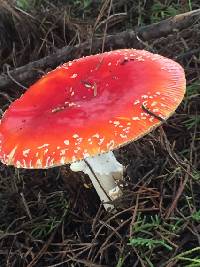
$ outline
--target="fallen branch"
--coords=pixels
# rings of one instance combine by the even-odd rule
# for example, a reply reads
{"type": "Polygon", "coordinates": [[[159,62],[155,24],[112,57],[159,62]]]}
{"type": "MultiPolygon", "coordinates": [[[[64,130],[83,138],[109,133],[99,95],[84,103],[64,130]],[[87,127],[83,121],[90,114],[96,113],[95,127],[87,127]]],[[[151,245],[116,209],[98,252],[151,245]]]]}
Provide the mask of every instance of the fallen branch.
{"type": "MultiPolygon", "coordinates": [[[[133,31],[125,31],[117,34],[106,36],[104,44],[105,44],[105,50],[108,50],[127,47],[142,48],[144,47],[143,42],[162,37],[170,34],[175,31],[179,31],[192,25],[196,23],[200,20],[200,9],[198,9],[193,11],[181,14],[171,18],[161,21],[161,22],[138,28],[133,31]]],[[[13,80],[16,80],[16,82],[23,83],[27,81],[31,81],[35,79],[38,75],[41,75],[41,70],[44,70],[48,68],[54,68],[63,62],[65,62],[84,55],[89,55],[91,48],[91,42],[89,41],[77,46],[69,46],[58,49],[56,53],[36,61],[15,69],[8,73],[4,73],[0,75],[0,89],[4,89],[13,85],[14,84],[13,80]]],[[[95,38],[92,43],[94,52],[100,51],[102,46],[102,38],[95,38]]]]}
{"type": "Polygon", "coordinates": [[[186,13],[180,14],[170,18],[157,23],[152,24],[147,26],[142,27],[141,26],[137,32],[139,37],[141,38],[145,41],[162,37],[168,35],[173,32],[181,30],[185,28],[189,27],[194,24],[200,22],[200,9],[196,9],[198,10],[191,11],[186,13]]]}

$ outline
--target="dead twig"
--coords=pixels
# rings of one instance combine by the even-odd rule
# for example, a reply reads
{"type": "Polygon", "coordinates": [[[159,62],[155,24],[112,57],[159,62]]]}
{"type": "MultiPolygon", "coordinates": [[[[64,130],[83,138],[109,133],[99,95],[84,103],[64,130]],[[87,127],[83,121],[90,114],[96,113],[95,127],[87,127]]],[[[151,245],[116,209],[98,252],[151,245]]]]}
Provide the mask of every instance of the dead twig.
{"type": "Polygon", "coordinates": [[[32,220],[32,216],[29,208],[23,193],[22,192],[20,193],[22,200],[23,204],[26,212],[30,220],[32,220]]]}
{"type": "Polygon", "coordinates": [[[152,39],[160,38],[161,36],[165,36],[175,31],[178,31],[182,29],[186,28],[190,25],[191,25],[200,21],[200,9],[180,14],[162,21],[157,23],[152,24],[147,26],[141,27],[137,30],[137,33],[142,40],[145,41],[152,39]]]}
{"type": "MultiPolygon", "coordinates": [[[[102,47],[101,52],[103,53],[104,52],[105,44],[106,35],[107,33],[108,24],[106,21],[105,25],[103,37],[102,43],[102,47]]],[[[114,1],[110,0],[110,4],[108,9],[108,13],[107,17],[111,16],[110,15],[111,10],[112,6],[112,2],[114,1]]]]}
{"type": "MultiPolygon", "coordinates": [[[[176,195],[171,205],[167,211],[166,214],[165,218],[168,219],[176,207],[179,199],[181,196],[182,192],[183,192],[189,178],[188,172],[187,174],[186,172],[184,180],[182,181],[181,182],[178,189],[176,193],[176,195]]],[[[187,171],[189,172],[189,167],[188,165],[187,171]]]]}

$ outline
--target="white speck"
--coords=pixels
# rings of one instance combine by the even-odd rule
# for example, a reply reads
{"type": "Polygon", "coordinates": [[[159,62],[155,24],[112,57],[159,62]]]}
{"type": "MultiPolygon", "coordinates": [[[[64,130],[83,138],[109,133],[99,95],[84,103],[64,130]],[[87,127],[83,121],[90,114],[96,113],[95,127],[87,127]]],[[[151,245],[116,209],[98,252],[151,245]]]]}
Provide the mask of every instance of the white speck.
{"type": "Polygon", "coordinates": [[[60,148],[60,146],[57,146],[58,151],[60,148]]]}
{"type": "Polygon", "coordinates": [[[120,137],[124,139],[125,138],[127,138],[127,135],[121,134],[120,133],[120,137]]]}
{"type": "Polygon", "coordinates": [[[130,129],[130,127],[127,127],[122,130],[126,133],[129,133],[130,129]]]}
{"type": "Polygon", "coordinates": [[[46,169],[49,165],[49,163],[48,163],[50,159],[50,157],[47,157],[45,167],[46,169]]]}
{"type": "Polygon", "coordinates": [[[151,122],[153,122],[154,118],[155,119],[152,115],[149,120],[151,122]]]}
{"type": "Polygon", "coordinates": [[[116,65],[117,66],[120,62],[121,64],[121,60],[117,60],[116,65]]]}
{"type": "Polygon", "coordinates": [[[111,140],[107,145],[107,149],[113,149],[115,144],[114,141],[115,140],[111,140]]]}
{"type": "Polygon", "coordinates": [[[141,115],[142,116],[146,116],[144,117],[151,116],[147,113],[142,112],[141,115]]]}
{"type": "Polygon", "coordinates": [[[86,88],[92,88],[92,87],[91,83],[84,81],[83,83],[86,88]]]}
{"type": "Polygon", "coordinates": [[[37,159],[36,163],[37,167],[42,167],[42,163],[41,159],[37,159]]]}
{"type": "Polygon", "coordinates": [[[100,138],[100,135],[97,133],[92,136],[93,137],[100,138]]]}
{"type": "Polygon", "coordinates": [[[77,138],[76,140],[78,145],[79,144],[82,142],[83,138],[77,138]]]}
{"type": "Polygon", "coordinates": [[[101,138],[98,143],[98,145],[100,145],[104,142],[105,138],[101,138]]]}
{"type": "Polygon", "coordinates": [[[162,103],[160,104],[162,107],[166,107],[166,105],[162,103]]]}
{"type": "Polygon", "coordinates": [[[27,168],[26,162],[24,158],[23,160],[24,168],[27,168]]]}
{"type": "Polygon", "coordinates": [[[153,109],[153,112],[158,112],[159,110],[160,109],[157,108],[153,109]]]}
{"type": "Polygon", "coordinates": [[[160,95],[160,92],[156,92],[157,95],[160,95]]]}
{"type": "MultiPolygon", "coordinates": [[[[68,69],[68,65],[65,63],[62,65],[62,68],[67,69],[68,69]]],[[[57,67],[58,68],[56,69],[61,68],[61,66],[57,67]]]]}
{"type": "Polygon", "coordinates": [[[90,156],[89,153],[83,153],[83,157],[86,158],[90,156]]]}
{"type": "Polygon", "coordinates": [[[139,99],[138,101],[137,99],[134,103],[134,105],[136,105],[140,103],[139,99]]]}
{"type": "Polygon", "coordinates": [[[61,156],[65,155],[66,151],[66,149],[64,149],[60,151],[60,156],[61,156]]]}
{"type": "Polygon", "coordinates": [[[20,161],[16,161],[16,167],[19,168],[21,167],[21,165],[20,161]]]}
{"type": "Polygon", "coordinates": [[[29,168],[33,169],[31,168],[33,168],[32,164],[32,160],[30,160],[29,164],[29,168]]]}
{"type": "Polygon", "coordinates": [[[69,78],[76,78],[77,76],[77,74],[75,73],[69,78]]]}
{"type": "Polygon", "coordinates": [[[147,107],[147,101],[145,101],[141,104],[145,107],[147,107]]]}
{"type": "Polygon", "coordinates": [[[45,149],[44,152],[45,155],[48,151],[48,149],[45,149]]]}
{"type": "Polygon", "coordinates": [[[8,155],[7,158],[7,164],[10,164],[8,165],[12,164],[14,157],[17,147],[17,144],[11,151],[8,155]]]}
{"type": "Polygon", "coordinates": [[[69,145],[69,140],[64,140],[64,144],[67,145],[69,145]]]}
{"type": "Polygon", "coordinates": [[[53,157],[49,163],[49,166],[53,166],[54,164],[54,159],[53,157]]]}
{"type": "Polygon", "coordinates": [[[72,97],[75,93],[73,90],[71,93],[71,95],[72,97]]]}
{"type": "Polygon", "coordinates": [[[3,154],[3,158],[4,162],[7,162],[6,157],[7,157],[6,154],[3,154]]]}
{"type": "Polygon", "coordinates": [[[74,138],[78,138],[80,136],[78,134],[74,134],[73,137],[74,138]]]}
{"type": "Polygon", "coordinates": [[[114,121],[113,123],[115,126],[116,127],[121,124],[120,123],[119,121],[114,121]]]}
{"type": "Polygon", "coordinates": [[[65,157],[61,157],[60,162],[60,163],[64,165],[65,163],[65,157]]]}
{"type": "Polygon", "coordinates": [[[139,61],[145,61],[143,57],[142,56],[138,56],[136,59],[139,61]]]}
{"type": "Polygon", "coordinates": [[[157,105],[157,102],[155,101],[154,102],[153,101],[151,105],[152,107],[157,105]]]}
{"type": "MultiPolygon", "coordinates": [[[[78,106],[78,105],[72,102],[70,104],[69,102],[69,107],[78,106]]],[[[80,106],[79,105],[79,107],[80,107],[80,106]]]]}
{"type": "Polygon", "coordinates": [[[29,152],[30,152],[30,149],[27,149],[23,151],[23,156],[26,157],[27,157],[29,152]]]}
{"type": "Polygon", "coordinates": [[[158,116],[164,120],[165,118],[162,114],[158,114],[158,116]]]}
{"type": "Polygon", "coordinates": [[[72,161],[74,161],[72,162],[77,161],[76,157],[74,156],[72,156],[72,161]]]}
{"type": "Polygon", "coordinates": [[[138,117],[132,117],[132,120],[137,121],[135,120],[140,120],[140,118],[138,117]]]}
{"type": "Polygon", "coordinates": [[[111,66],[112,63],[110,62],[109,61],[108,66],[111,66]]]}
{"type": "Polygon", "coordinates": [[[141,98],[145,99],[149,97],[148,95],[142,95],[141,98]]]}
{"type": "Polygon", "coordinates": [[[39,149],[49,146],[49,144],[44,144],[41,146],[36,147],[39,149]]]}

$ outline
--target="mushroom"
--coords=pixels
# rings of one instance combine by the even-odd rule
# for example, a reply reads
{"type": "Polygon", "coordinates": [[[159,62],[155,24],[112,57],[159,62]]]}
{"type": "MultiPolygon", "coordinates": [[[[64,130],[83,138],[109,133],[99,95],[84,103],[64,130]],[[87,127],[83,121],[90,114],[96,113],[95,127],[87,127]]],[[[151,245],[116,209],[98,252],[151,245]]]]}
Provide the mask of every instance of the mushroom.
{"type": "Polygon", "coordinates": [[[49,168],[70,163],[72,171],[83,171],[89,175],[106,209],[113,208],[113,204],[104,203],[117,198],[123,193],[115,181],[123,179],[123,167],[116,159],[112,151],[141,137],[151,131],[172,115],[184,96],[185,88],[185,77],[183,69],[179,64],[168,58],[142,50],[128,49],[123,49],[85,57],[66,63],[45,75],[28,89],[22,97],[12,103],[1,119],[0,130],[0,159],[4,164],[13,165],[19,168],[49,168]]]}

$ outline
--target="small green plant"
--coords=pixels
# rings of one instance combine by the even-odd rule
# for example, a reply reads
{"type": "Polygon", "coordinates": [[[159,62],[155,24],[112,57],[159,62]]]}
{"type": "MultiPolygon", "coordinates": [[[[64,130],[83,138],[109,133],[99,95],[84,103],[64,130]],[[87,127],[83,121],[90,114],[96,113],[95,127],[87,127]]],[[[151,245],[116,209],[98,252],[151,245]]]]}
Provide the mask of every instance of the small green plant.
{"type": "Polygon", "coordinates": [[[125,259],[125,257],[121,256],[119,259],[117,264],[116,267],[122,267],[124,263],[125,259]]]}
{"type": "Polygon", "coordinates": [[[65,4],[77,7],[77,6],[82,8],[85,9],[89,8],[93,1],[91,0],[62,0],[62,3],[65,4]]]}
{"type": "Polygon", "coordinates": [[[150,216],[150,222],[147,222],[148,219],[145,215],[142,219],[140,214],[137,221],[133,227],[134,234],[135,233],[141,232],[146,233],[150,233],[147,231],[151,231],[153,229],[157,229],[159,226],[161,222],[160,218],[156,215],[157,216],[150,216]]]}
{"type": "MultiPolygon", "coordinates": [[[[193,179],[197,181],[200,180],[200,171],[196,170],[194,170],[192,174],[192,176],[195,178],[193,179]]],[[[199,140],[197,137],[196,142],[197,140],[200,141],[200,137],[199,140]]]]}
{"type": "Polygon", "coordinates": [[[22,10],[29,11],[30,9],[39,7],[42,3],[42,0],[17,0],[16,2],[16,6],[22,9],[22,10]]]}
{"type": "Polygon", "coordinates": [[[169,251],[173,250],[173,246],[168,242],[175,234],[180,228],[182,222],[172,219],[172,223],[168,224],[167,222],[163,222],[161,218],[157,215],[153,216],[143,216],[140,214],[138,214],[137,219],[132,228],[132,235],[129,240],[128,244],[136,249],[140,255],[141,258],[146,262],[147,266],[152,266],[152,256],[157,249],[162,249],[169,251]]]}
{"type": "Polygon", "coordinates": [[[170,4],[172,5],[166,6],[166,5],[161,3],[160,1],[156,1],[152,6],[151,12],[152,10],[151,18],[151,22],[154,23],[167,18],[167,17],[171,17],[176,15],[180,12],[178,12],[178,7],[174,4],[170,4]]]}
{"type": "Polygon", "coordinates": [[[187,86],[187,95],[190,96],[194,94],[196,94],[200,93],[200,83],[199,82],[195,82],[187,86]]]}
{"type": "Polygon", "coordinates": [[[46,238],[64,219],[64,218],[68,212],[69,208],[69,206],[67,200],[63,191],[58,191],[53,193],[46,196],[42,196],[41,198],[45,203],[46,209],[46,213],[47,211],[45,218],[44,217],[40,218],[32,225],[31,234],[33,237],[43,239],[41,238],[46,238]]]}
{"type": "Polygon", "coordinates": [[[192,249],[181,253],[179,254],[174,258],[171,260],[175,260],[174,259],[179,261],[180,262],[185,262],[183,263],[185,264],[180,266],[195,267],[199,267],[200,265],[200,247],[196,247],[192,249]],[[187,261],[187,266],[186,264],[187,261]]]}
{"type": "Polygon", "coordinates": [[[88,8],[90,6],[92,2],[92,0],[84,0],[83,3],[84,9],[88,8]]]}
{"type": "Polygon", "coordinates": [[[191,215],[191,216],[194,221],[199,222],[200,222],[200,210],[199,210],[195,212],[191,215]]]}
{"type": "Polygon", "coordinates": [[[60,222],[61,221],[55,220],[57,219],[53,217],[51,218],[45,219],[44,221],[34,224],[34,227],[32,231],[31,230],[31,235],[36,238],[41,238],[39,239],[45,238],[55,229],[60,222]]]}
{"type": "Polygon", "coordinates": [[[188,130],[192,129],[192,128],[197,126],[200,125],[200,115],[196,114],[197,115],[190,115],[184,122],[185,125],[188,130]]]}
{"type": "Polygon", "coordinates": [[[130,241],[129,245],[131,245],[137,247],[146,247],[150,249],[153,249],[157,247],[158,246],[162,246],[169,250],[172,250],[173,248],[167,244],[164,240],[155,240],[151,238],[144,238],[139,237],[135,238],[131,238],[130,241]]]}
{"type": "Polygon", "coordinates": [[[186,99],[188,102],[188,100],[197,96],[199,96],[200,92],[200,82],[198,81],[195,82],[187,86],[186,93],[185,101],[186,99]]]}

